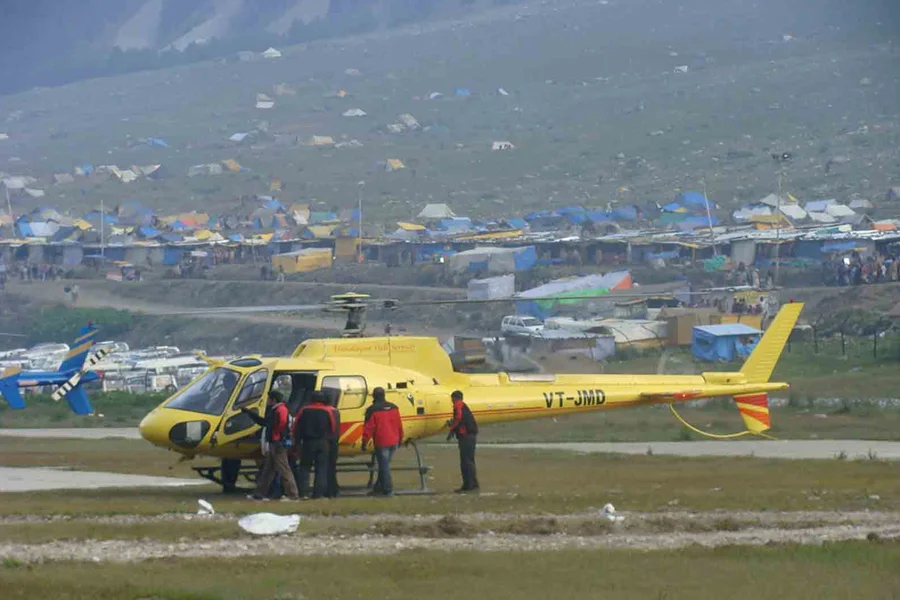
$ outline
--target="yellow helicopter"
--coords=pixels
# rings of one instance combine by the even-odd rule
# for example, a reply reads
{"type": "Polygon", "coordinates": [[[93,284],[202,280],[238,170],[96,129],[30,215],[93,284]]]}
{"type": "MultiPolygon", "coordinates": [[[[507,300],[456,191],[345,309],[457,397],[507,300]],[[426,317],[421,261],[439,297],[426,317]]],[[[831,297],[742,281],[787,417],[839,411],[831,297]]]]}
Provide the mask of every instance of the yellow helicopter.
{"type": "MultiPolygon", "coordinates": [[[[193,467],[200,475],[222,485],[225,492],[234,491],[239,474],[252,480],[256,461],[262,457],[261,428],[240,409],[264,413],[268,389],[281,388],[292,408],[301,405],[315,389],[332,395],[341,414],[339,452],[342,457],[363,455],[361,444],[364,416],[375,386],[386,389],[387,398],[401,410],[405,435],[415,453],[421,491],[427,491],[426,472],[415,441],[446,432],[446,423],[452,412],[450,393],[461,389],[479,424],[485,424],[568,415],[657,404],[670,404],[710,397],[732,397],[747,429],[721,438],[764,434],[771,426],[767,394],[788,388],[788,384],[768,381],[803,307],[800,302],[784,305],[738,372],[705,372],[699,375],[590,374],[572,375],[496,373],[478,374],[460,372],[436,338],[404,336],[363,337],[367,307],[397,308],[398,300],[371,300],[365,294],[343,294],[322,305],[268,307],[273,311],[320,309],[347,312],[348,318],[343,337],[304,340],[289,357],[245,356],[228,362],[206,358],[209,369],[145,416],[139,427],[144,440],[177,453],[185,460],[200,456],[221,458],[220,465],[193,467]]],[[[344,470],[368,471],[372,484],[373,465],[347,464],[344,470]]],[[[473,301],[455,300],[421,302],[425,304],[453,304],[473,301]]],[[[235,307],[199,311],[240,312],[246,309],[235,307]]],[[[256,313],[267,307],[251,307],[256,313]]]]}

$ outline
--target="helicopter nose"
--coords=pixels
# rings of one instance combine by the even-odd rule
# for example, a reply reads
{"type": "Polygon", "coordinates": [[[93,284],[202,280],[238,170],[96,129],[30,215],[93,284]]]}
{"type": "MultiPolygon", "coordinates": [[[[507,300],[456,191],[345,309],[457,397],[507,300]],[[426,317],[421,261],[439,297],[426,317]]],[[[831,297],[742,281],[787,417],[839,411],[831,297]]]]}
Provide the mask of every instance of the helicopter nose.
{"type": "Polygon", "coordinates": [[[147,441],[155,445],[162,446],[167,445],[167,435],[162,422],[155,410],[146,415],[139,424],[139,431],[142,438],[147,441]]]}

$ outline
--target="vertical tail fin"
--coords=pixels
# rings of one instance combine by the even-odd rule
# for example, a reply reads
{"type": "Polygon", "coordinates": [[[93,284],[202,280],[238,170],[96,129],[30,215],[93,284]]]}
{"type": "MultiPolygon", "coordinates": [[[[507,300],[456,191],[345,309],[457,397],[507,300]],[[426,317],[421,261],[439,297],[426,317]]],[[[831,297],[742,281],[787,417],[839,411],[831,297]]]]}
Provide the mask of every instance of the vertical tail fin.
{"type": "Polygon", "coordinates": [[[59,371],[63,372],[72,371],[81,371],[89,352],[93,345],[99,329],[90,324],[82,329],[78,336],[73,343],[70,350],[60,366],[59,371]]]}
{"type": "Polygon", "coordinates": [[[92,413],[93,409],[86,392],[82,385],[78,384],[64,395],[72,411],[77,414],[82,415],[88,415],[92,413]]]}
{"type": "Polygon", "coordinates": [[[10,408],[19,410],[25,408],[25,402],[18,385],[18,377],[21,369],[17,367],[4,369],[0,375],[0,395],[8,404],[10,408]]]}
{"type": "Polygon", "coordinates": [[[803,307],[803,303],[791,303],[782,307],[741,369],[749,383],[763,383],[768,382],[785,346],[803,307]]]}

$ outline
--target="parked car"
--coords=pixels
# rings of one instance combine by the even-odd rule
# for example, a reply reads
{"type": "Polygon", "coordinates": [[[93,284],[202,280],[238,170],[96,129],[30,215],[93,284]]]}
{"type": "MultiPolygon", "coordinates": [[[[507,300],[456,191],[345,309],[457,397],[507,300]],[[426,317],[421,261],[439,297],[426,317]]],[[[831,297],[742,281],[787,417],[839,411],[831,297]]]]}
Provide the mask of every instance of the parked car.
{"type": "Polygon", "coordinates": [[[508,335],[533,336],[538,335],[543,331],[544,327],[543,323],[535,317],[513,315],[504,317],[501,324],[501,332],[508,335]]]}

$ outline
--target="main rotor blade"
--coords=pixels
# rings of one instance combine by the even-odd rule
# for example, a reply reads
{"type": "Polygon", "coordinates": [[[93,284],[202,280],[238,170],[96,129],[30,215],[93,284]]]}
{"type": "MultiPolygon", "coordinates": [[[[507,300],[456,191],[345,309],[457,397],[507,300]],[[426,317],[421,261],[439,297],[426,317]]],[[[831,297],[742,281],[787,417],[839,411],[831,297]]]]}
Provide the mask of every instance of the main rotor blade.
{"type": "Polygon", "coordinates": [[[214,307],[167,311],[166,314],[175,315],[186,315],[235,314],[261,313],[282,312],[299,312],[322,311],[328,306],[324,304],[318,304],[316,305],[278,305],[256,306],[214,307]]]}
{"type": "Polygon", "coordinates": [[[0,336],[11,337],[27,337],[26,334],[12,333],[0,332],[0,336]]]}
{"type": "Polygon", "coordinates": [[[412,301],[380,301],[388,305],[395,303],[397,307],[412,306],[441,305],[471,304],[506,303],[536,301],[569,301],[599,299],[621,300],[635,298],[652,298],[670,296],[700,295],[700,292],[685,292],[667,293],[663,292],[639,294],[623,294],[616,292],[612,292],[604,294],[578,295],[578,296],[562,295],[530,298],[526,297],[514,297],[490,299],[459,299],[412,301]]]}

